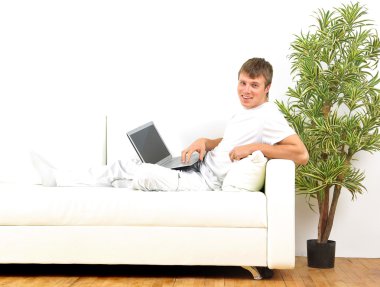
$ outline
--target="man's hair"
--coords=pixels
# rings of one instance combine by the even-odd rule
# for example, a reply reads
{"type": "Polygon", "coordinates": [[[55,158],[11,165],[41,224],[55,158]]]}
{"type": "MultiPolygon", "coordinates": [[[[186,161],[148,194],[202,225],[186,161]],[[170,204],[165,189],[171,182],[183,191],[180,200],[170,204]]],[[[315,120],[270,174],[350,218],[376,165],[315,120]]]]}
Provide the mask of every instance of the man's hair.
{"type": "Polygon", "coordinates": [[[248,60],[244,63],[239,71],[238,78],[242,72],[246,73],[250,76],[249,77],[253,79],[258,77],[262,75],[265,79],[266,83],[265,82],[265,86],[267,86],[272,83],[273,71],[272,65],[263,58],[253,58],[248,60]]]}

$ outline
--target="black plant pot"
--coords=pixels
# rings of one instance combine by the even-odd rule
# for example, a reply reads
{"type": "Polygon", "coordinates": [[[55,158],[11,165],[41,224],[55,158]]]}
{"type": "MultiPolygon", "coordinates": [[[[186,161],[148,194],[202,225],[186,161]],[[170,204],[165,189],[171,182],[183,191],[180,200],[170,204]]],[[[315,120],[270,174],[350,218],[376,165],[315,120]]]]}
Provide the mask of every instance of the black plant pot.
{"type": "Polygon", "coordinates": [[[335,252],[336,242],[330,240],[326,243],[318,243],[316,239],[307,240],[307,248],[308,266],[315,268],[334,268],[335,258],[335,252]]]}

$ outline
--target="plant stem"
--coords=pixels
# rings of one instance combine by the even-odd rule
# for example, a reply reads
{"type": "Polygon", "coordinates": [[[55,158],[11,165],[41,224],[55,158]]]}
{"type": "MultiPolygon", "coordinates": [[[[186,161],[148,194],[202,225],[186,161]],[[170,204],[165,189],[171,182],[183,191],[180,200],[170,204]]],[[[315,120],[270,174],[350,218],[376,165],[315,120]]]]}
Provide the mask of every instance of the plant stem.
{"type": "Polygon", "coordinates": [[[326,227],[329,215],[329,192],[330,186],[326,186],[322,195],[318,200],[319,200],[320,204],[319,203],[320,208],[320,212],[318,228],[318,242],[320,243],[322,239],[322,237],[325,232],[326,227]]]}
{"type": "Polygon", "coordinates": [[[326,226],[322,236],[321,241],[323,243],[327,243],[331,232],[335,215],[337,205],[341,190],[342,187],[339,185],[335,185],[334,190],[332,201],[331,203],[330,210],[326,226]]]}

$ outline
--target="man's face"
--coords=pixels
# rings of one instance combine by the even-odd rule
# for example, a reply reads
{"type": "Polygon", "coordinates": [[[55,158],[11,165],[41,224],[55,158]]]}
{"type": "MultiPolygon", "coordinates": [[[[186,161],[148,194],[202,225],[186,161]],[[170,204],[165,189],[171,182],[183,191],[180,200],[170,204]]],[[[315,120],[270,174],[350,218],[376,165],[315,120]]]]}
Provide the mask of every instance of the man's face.
{"type": "Polygon", "coordinates": [[[255,79],[250,78],[248,74],[243,71],[239,76],[238,89],[238,94],[241,104],[247,109],[255,108],[266,102],[267,102],[267,93],[269,92],[270,86],[265,87],[265,78],[261,75],[255,79]]]}

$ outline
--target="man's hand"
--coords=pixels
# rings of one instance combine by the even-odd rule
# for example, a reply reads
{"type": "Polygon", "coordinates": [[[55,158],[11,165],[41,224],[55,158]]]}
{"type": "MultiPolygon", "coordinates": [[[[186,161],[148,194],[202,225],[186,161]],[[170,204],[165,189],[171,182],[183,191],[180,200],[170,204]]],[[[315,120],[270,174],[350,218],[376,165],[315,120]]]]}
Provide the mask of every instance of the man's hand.
{"type": "Polygon", "coordinates": [[[250,144],[248,145],[238,146],[232,149],[230,153],[229,154],[231,161],[238,160],[242,159],[248,156],[258,149],[259,148],[254,148],[257,146],[254,144],[250,144]]]}
{"type": "Polygon", "coordinates": [[[199,156],[199,160],[203,161],[205,155],[207,151],[209,151],[213,149],[219,144],[222,139],[222,138],[213,139],[201,138],[192,143],[190,146],[182,151],[182,162],[188,162],[194,152],[198,152],[199,156]]]}
{"type": "Polygon", "coordinates": [[[194,152],[198,152],[199,154],[199,158],[202,162],[206,153],[206,139],[204,138],[200,138],[192,143],[190,146],[182,151],[182,162],[188,162],[194,152]]]}

